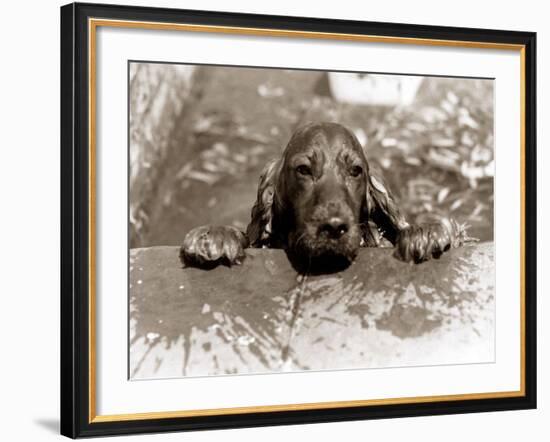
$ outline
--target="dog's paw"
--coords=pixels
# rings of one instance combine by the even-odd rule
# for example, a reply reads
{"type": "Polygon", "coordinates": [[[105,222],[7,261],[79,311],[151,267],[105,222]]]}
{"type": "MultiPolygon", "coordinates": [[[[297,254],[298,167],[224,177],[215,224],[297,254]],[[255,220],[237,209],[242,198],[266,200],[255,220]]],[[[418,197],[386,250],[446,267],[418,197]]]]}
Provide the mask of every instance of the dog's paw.
{"type": "Polygon", "coordinates": [[[193,266],[207,268],[218,266],[218,264],[231,265],[239,264],[244,260],[245,256],[244,250],[248,245],[248,240],[244,233],[232,226],[201,226],[191,230],[186,236],[180,250],[180,260],[186,266],[193,266]]]}
{"type": "Polygon", "coordinates": [[[400,259],[407,262],[411,262],[420,263],[434,258],[438,259],[441,255],[455,245],[453,239],[453,226],[443,222],[431,223],[412,225],[400,231],[397,238],[395,254],[400,259]]]}

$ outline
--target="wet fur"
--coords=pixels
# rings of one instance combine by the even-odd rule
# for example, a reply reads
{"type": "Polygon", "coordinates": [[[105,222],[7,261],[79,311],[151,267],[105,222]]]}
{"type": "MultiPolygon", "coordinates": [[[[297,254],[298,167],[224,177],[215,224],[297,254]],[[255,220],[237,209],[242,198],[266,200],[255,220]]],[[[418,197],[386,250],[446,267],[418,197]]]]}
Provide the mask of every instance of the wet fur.
{"type": "Polygon", "coordinates": [[[410,226],[402,214],[393,196],[380,175],[371,168],[362,147],[352,132],[337,123],[310,123],[299,128],[292,136],[281,157],[268,163],[260,176],[256,200],[251,210],[251,220],[245,233],[230,226],[201,226],[190,231],[185,238],[180,254],[181,261],[186,265],[210,268],[218,264],[234,265],[243,261],[246,247],[284,248],[294,266],[301,272],[341,270],[353,261],[360,247],[376,247],[389,242],[396,247],[396,257],[406,261],[421,262],[440,255],[451,247],[443,225],[410,226]],[[335,233],[327,222],[340,219],[344,234],[335,233]]]}

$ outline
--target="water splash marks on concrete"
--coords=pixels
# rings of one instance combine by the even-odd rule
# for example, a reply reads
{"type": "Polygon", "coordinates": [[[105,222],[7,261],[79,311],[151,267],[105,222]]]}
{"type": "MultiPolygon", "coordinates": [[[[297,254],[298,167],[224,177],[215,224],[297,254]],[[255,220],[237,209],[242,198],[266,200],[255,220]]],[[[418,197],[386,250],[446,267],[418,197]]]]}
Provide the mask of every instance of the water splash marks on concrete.
{"type": "Polygon", "coordinates": [[[259,249],[249,250],[244,264],[233,268],[221,267],[208,271],[180,267],[176,247],[158,247],[132,250],[130,268],[130,374],[133,379],[329,369],[371,368],[418,365],[487,362],[494,361],[494,278],[493,243],[486,243],[454,250],[441,259],[420,265],[409,265],[397,261],[388,249],[364,249],[351,267],[338,274],[302,277],[296,274],[282,250],[259,249]]]}

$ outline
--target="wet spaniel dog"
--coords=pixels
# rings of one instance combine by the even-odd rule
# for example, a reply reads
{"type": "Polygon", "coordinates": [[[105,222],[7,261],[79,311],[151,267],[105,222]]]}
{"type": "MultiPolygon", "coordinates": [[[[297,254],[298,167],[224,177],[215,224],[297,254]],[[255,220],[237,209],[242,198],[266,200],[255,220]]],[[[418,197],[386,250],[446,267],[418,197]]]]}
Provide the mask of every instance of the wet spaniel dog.
{"type": "Polygon", "coordinates": [[[457,245],[459,235],[454,235],[459,227],[453,220],[447,220],[430,224],[411,225],[405,219],[391,193],[382,180],[369,166],[363,148],[350,130],[337,123],[312,123],[301,127],[293,134],[281,158],[268,163],[261,174],[257,196],[246,233],[232,226],[203,226],[195,228],[186,235],[179,255],[184,265],[210,268],[219,264],[234,265],[243,261],[246,247],[283,248],[296,269],[301,272],[319,271],[324,272],[336,271],[346,267],[354,260],[360,247],[377,247],[384,243],[394,245],[397,258],[418,263],[433,258],[439,258],[442,253],[457,245]]]}

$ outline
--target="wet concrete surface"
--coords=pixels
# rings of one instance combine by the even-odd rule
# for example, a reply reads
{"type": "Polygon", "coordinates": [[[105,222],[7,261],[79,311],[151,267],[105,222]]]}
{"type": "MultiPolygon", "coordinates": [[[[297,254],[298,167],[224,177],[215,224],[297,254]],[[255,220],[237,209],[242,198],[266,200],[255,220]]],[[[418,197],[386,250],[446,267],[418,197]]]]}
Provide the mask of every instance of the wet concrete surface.
{"type": "Polygon", "coordinates": [[[159,247],[132,249],[130,255],[130,377],[135,379],[336,369],[371,368],[489,362],[494,361],[494,247],[492,243],[483,243],[452,250],[440,259],[419,265],[402,263],[392,256],[392,249],[363,249],[354,264],[344,271],[330,275],[306,276],[296,274],[282,250],[264,249],[249,249],[244,265],[206,270],[181,267],[177,247],[159,247]]]}

